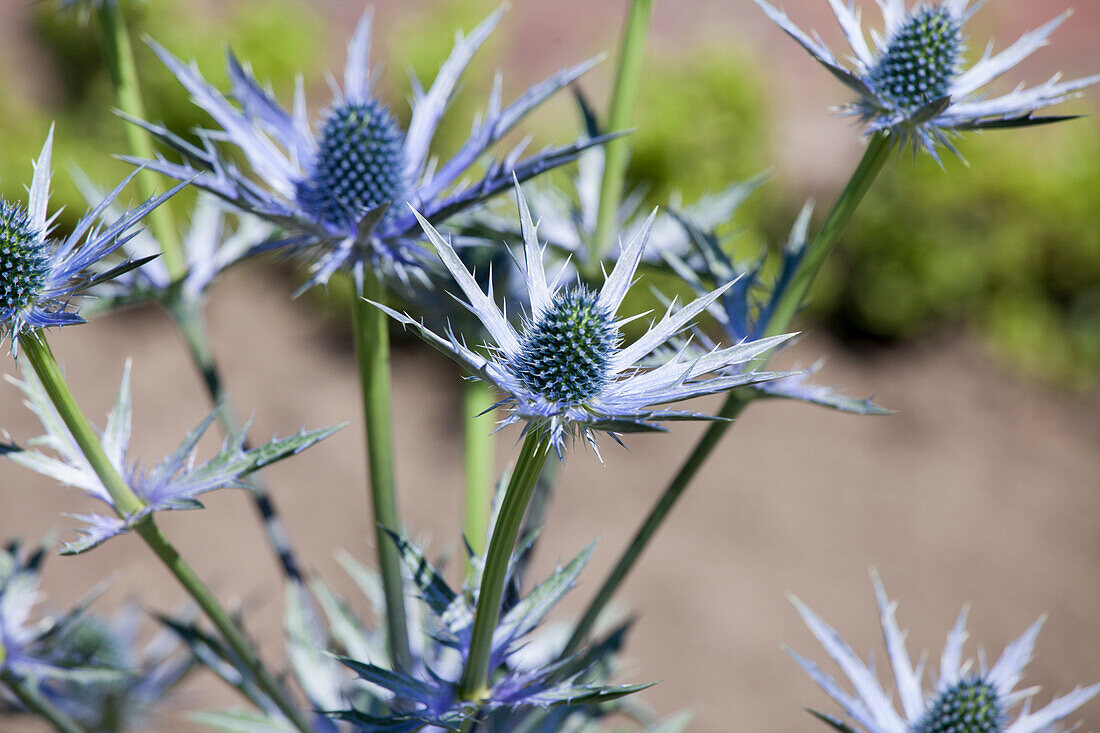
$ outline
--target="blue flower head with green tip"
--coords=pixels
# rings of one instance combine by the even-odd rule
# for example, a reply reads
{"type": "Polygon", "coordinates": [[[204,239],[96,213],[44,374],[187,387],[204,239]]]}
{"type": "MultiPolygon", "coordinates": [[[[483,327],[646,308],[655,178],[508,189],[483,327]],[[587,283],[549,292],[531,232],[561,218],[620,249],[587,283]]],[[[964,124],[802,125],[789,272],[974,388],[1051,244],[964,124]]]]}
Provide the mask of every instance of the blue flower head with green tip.
{"type": "Polygon", "coordinates": [[[857,100],[843,108],[844,113],[861,117],[868,133],[887,132],[938,159],[937,146],[943,146],[956,153],[950,138],[960,131],[1039,124],[1067,118],[1061,117],[1036,117],[1034,112],[1073,98],[1079,90],[1100,81],[1100,74],[1062,83],[1057,75],[1045,83],[1029,89],[1021,86],[1002,96],[990,96],[981,90],[1047,43],[1052,32],[1070,15],[1066,12],[994,55],[991,45],[976,64],[964,69],[963,58],[966,42],[964,26],[981,2],[970,8],[971,0],[944,0],[936,5],[921,1],[909,10],[906,0],[877,0],[883,12],[885,26],[882,36],[872,32],[873,46],[868,44],[854,0],[828,0],[853,53],[850,68],[841,63],[817,37],[804,33],[782,12],[763,0],[754,0],[768,16],[857,96],[857,100]]]}
{"type": "Polygon", "coordinates": [[[121,275],[141,263],[127,262],[112,268],[101,268],[100,262],[138,233],[137,223],[150,211],[181,188],[184,183],[108,221],[103,215],[135,174],[128,177],[80,220],[68,236],[60,240],[50,237],[56,215],[48,216],[53,131],[52,127],[35,166],[26,206],[0,199],[0,333],[11,339],[13,348],[17,348],[20,335],[26,331],[82,323],[83,319],[71,309],[72,299],[94,285],[121,275]]]}
{"type": "Polygon", "coordinates": [[[567,438],[582,436],[595,448],[595,433],[604,431],[617,439],[618,433],[663,430],[660,424],[668,420],[712,419],[707,415],[665,409],[660,406],[785,376],[781,374],[746,371],[735,374],[720,374],[734,364],[745,364],[786,340],[788,336],[761,339],[686,357],[685,352],[671,353],[654,365],[649,358],[661,346],[690,327],[693,320],[733,284],[728,282],[675,311],[673,307],[633,343],[622,345],[621,326],[642,316],[619,318],[617,313],[635,276],[654,216],[623,249],[599,292],[548,280],[534,223],[517,182],[516,189],[524,247],[522,271],[530,310],[517,331],[495,300],[491,287],[485,292],[448,241],[425,219],[417,215],[431,244],[465,296],[463,303],[478,319],[489,336],[488,357],[467,346],[463,338],[449,330],[441,336],[421,322],[379,304],[389,315],[417,332],[426,341],[504,395],[498,406],[509,410],[501,425],[524,422],[526,431],[543,432],[561,457],[567,438]]]}
{"type": "Polygon", "coordinates": [[[300,82],[292,113],[285,111],[232,54],[227,67],[233,90],[228,98],[204,81],[199,73],[154,43],[152,48],[201,107],[210,114],[220,129],[198,131],[202,142],[197,146],[161,126],[133,119],[184,158],[184,164],[130,159],[179,180],[195,178],[194,184],[286,230],[288,237],[272,245],[312,251],[316,253],[309,285],[325,283],[338,269],[349,269],[359,283],[365,268],[381,268],[407,280],[410,273],[422,277],[416,257],[421,251],[419,225],[405,203],[410,202],[430,221],[438,223],[508,188],[514,173],[521,181],[574,159],[584,149],[605,141],[584,139],[523,158],[523,144],[490,164],[483,178],[467,185],[460,180],[483,155],[539,104],[593,66],[595,59],[561,71],[525,92],[514,103],[502,108],[501,80],[498,75],[486,109],[463,146],[450,159],[435,165],[431,160],[431,143],[441,120],[454,95],[463,70],[501,19],[503,8],[490,15],[467,36],[460,36],[432,85],[425,90],[414,80],[409,128],[403,130],[390,110],[375,96],[369,64],[370,14],[364,15],[349,43],[343,88],[334,88],[334,97],[315,130],[310,123],[300,82]],[[220,147],[224,141],[239,148],[248,166],[242,171],[220,147]]]}
{"type": "Polygon", "coordinates": [[[983,657],[979,669],[963,659],[963,646],[967,637],[965,608],[949,633],[940,661],[939,678],[930,694],[925,694],[922,682],[924,659],[915,668],[905,648],[905,634],[895,621],[896,602],[890,602],[877,575],[872,576],[888,656],[903,710],[897,712],[890,694],[882,689],[872,665],[865,664],[833,629],[796,598],[792,599],[807,626],[850,681],[855,692],[851,693],[811,661],[790,650],[791,656],[828,695],[838,702],[855,726],[823,713],[813,713],[841,733],[1035,733],[1046,732],[1100,692],[1100,683],[1073,691],[1034,711],[1030,703],[1038,688],[1015,690],[1031,657],[1043,619],[1038,620],[1004,650],[997,662],[987,670],[983,657]],[[1013,721],[1012,711],[1020,708],[1013,721]]]}

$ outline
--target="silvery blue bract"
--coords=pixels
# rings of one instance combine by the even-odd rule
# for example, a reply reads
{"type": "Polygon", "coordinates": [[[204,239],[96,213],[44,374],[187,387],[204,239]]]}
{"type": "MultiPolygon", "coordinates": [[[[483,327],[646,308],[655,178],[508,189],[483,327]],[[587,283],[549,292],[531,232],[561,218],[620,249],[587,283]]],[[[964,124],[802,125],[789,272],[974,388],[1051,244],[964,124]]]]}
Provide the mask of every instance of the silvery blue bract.
{"type": "Polygon", "coordinates": [[[599,293],[580,287],[564,287],[556,280],[548,281],[543,262],[544,253],[521,191],[516,185],[524,243],[523,272],[531,310],[520,330],[515,329],[490,291],[485,293],[451,246],[423,217],[418,217],[438,255],[463,292],[466,307],[478,318],[490,337],[487,357],[467,345],[462,337],[450,331],[442,337],[410,317],[380,305],[390,316],[413,329],[428,343],[449,356],[475,376],[491,384],[505,395],[500,405],[510,410],[502,425],[524,421],[526,431],[543,431],[561,456],[566,439],[581,435],[595,448],[595,432],[617,433],[662,430],[660,421],[711,418],[701,414],[663,409],[659,406],[787,375],[751,372],[713,376],[733,365],[746,363],[786,340],[788,335],[763,339],[688,357],[679,352],[644,370],[640,364],[662,345],[691,326],[693,320],[733,284],[729,283],[675,311],[672,307],[632,344],[621,346],[621,325],[645,315],[615,319],[640,263],[653,217],[623,250],[599,293]]]}
{"type": "MultiPolygon", "coordinates": [[[[924,659],[915,668],[905,648],[905,633],[900,630],[895,619],[896,603],[889,600],[877,576],[872,575],[886,648],[903,711],[897,712],[891,696],[882,689],[872,666],[863,662],[840,636],[797,598],[792,599],[807,626],[850,681],[854,690],[851,694],[815,664],[790,650],[791,656],[820,687],[842,706],[859,730],[876,733],[1035,733],[1049,729],[1100,692],[1100,684],[1078,689],[1054,700],[1039,710],[1031,710],[1031,700],[1038,688],[1016,690],[1044,619],[1040,619],[1005,648],[997,662],[987,669],[983,656],[979,668],[963,658],[967,611],[963,610],[948,636],[941,658],[938,677],[931,691],[926,693],[922,682],[924,659]],[[1010,721],[1012,711],[1018,707],[1020,712],[1010,721]]],[[[851,733],[854,728],[828,715],[817,714],[839,731],[851,733]]]]}
{"type": "Polygon", "coordinates": [[[135,174],[128,177],[81,219],[67,237],[59,241],[50,236],[57,214],[48,217],[53,132],[52,128],[36,164],[26,206],[0,200],[0,330],[12,340],[14,349],[23,331],[82,323],[83,319],[71,310],[71,299],[90,287],[118,276],[134,267],[135,263],[128,262],[113,268],[95,268],[101,260],[137,234],[136,223],[150,211],[181,188],[183,183],[106,223],[104,214],[135,174]]]}
{"type": "Polygon", "coordinates": [[[868,45],[854,1],[828,0],[854,55],[851,68],[842,64],[820,40],[801,31],[785,14],[763,0],[754,0],[768,16],[859,97],[844,109],[847,114],[860,116],[869,133],[887,131],[898,136],[902,144],[910,143],[937,158],[937,145],[954,151],[949,137],[959,131],[1036,124],[1065,118],[1032,116],[1038,110],[1073,98],[1078,90],[1100,81],[1100,75],[1060,83],[1058,76],[1034,88],[1019,87],[1002,96],[990,96],[981,90],[1045,44],[1051,33],[1067,18],[1068,12],[1026,34],[1008,48],[994,55],[991,44],[974,66],[964,70],[962,55],[965,45],[964,26],[981,3],[969,8],[970,0],[944,0],[937,4],[921,2],[909,10],[906,0],[877,0],[884,17],[883,34],[872,33],[873,45],[868,45]]]}
{"type": "MultiPolygon", "coordinates": [[[[195,466],[197,443],[217,416],[217,409],[186,437],[174,453],[149,470],[139,462],[131,462],[128,453],[131,431],[130,369],[127,362],[116,401],[101,437],[103,448],[114,467],[145,505],[142,510],[126,518],[96,514],[72,515],[86,524],[80,530],[84,537],[64,546],[62,553],[71,554],[82,552],[132,528],[135,523],[156,511],[203,508],[195,497],[220,488],[245,488],[242,477],[267,465],[300,452],[334,433],[339,427],[307,432],[303,430],[288,438],[276,438],[257,448],[245,449],[246,429],[226,442],[218,454],[204,463],[195,466]]],[[[73,437],[33,370],[25,367],[22,381],[12,380],[24,393],[27,405],[39,418],[47,434],[31,442],[55,452],[56,457],[10,444],[0,445],[0,456],[74,487],[114,508],[114,501],[73,437]]]]}
{"type": "Polygon", "coordinates": [[[133,160],[181,180],[193,179],[195,184],[287,230],[285,245],[320,248],[310,283],[324,283],[339,268],[350,268],[358,279],[366,266],[390,267],[403,279],[414,264],[420,228],[404,202],[410,202],[431,221],[439,222],[505,189],[514,174],[522,180],[574,159],[580,151],[602,140],[583,140],[522,159],[523,144],[492,164],[479,182],[464,186],[459,180],[487,151],[539,104],[593,66],[593,60],[562,71],[525,92],[509,106],[501,107],[501,79],[497,78],[487,108],[464,145],[452,158],[438,165],[430,163],[430,147],[438,125],[455,92],[463,70],[500,20],[503,8],[489,16],[466,37],[461,36],[427,91],[414,81],[409,129],[402,131],[391,113],[372,93],[373,76],[368,63],[370,16],[363,16],[349,45],[343,89],[335,88],[333,100],[315,132],[309,120],[300,83],[292,114],[284,111],[231,54],[228,61],[233,103],[201,78],[200,74],[154,43],[154,50],[191,94],[194,102],[208,112],[222,129],[200,132],[202,146],[195,146],[161,126],[134,120],[185,157],[186,164],[133,160]],[[218,150],[222,141],[238,146],[250,168],[244,172],[218,150]]]}

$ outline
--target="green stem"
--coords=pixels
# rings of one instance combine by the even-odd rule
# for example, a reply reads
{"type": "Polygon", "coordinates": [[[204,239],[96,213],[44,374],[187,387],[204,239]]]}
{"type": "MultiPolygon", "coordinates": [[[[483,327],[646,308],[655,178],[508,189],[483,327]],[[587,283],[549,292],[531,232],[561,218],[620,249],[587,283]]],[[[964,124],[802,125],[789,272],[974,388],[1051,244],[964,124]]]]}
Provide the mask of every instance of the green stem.
{"type": "Polygon", "coordinates": [[[388,318],[385,313],[367,301],[384,302],[386,295],[380,274],[372,271],[365,275],[361,297],[353,297],[352,312],[355,349],[361,383],[369,477],[369,491],[372,504],[378,560],[386,606],[387,641],[392,662],[396,669],[410,670],[412,664],[400,557],[396,545],[386,531],[400,532],[396,500],[395,462],[391,400],[391,385],[388,318]]]}
{"type": "Polygon", "coordinates": [[[872,137],[858,166],[819,230],[808,246],[791,281],[781,294],[769,317],[763,335],[770,336],[785,332],[793,321],[811,284],[828,256],[835,248],[857,207],[888,160],[893,148],[893,139],[879,132],[872,137]]]}
{"type": "MultiPolygon", "coordinates": [[[[146,508],[145,503],[134,493],[107,456],[94,430],[78,406],[42,333],[34,330],[19,337],[19,347],[41,381],[45,390],[79,447],[110,496],[116,512],[123,518],[131,517],[146,508]]],[[[154,523],[152,516],[148,516],[136,523],[134,528],[203,610],[254,677],[262,690],[301,732],[310,733],[312,725],[267,670],[248,640],[209,590],[169,543],[154,523]]]]}
{"type": "MultiPolygon", "coordinates": [[[[576,651],[588,636],[603,610],[638,560],[654,535],[734,420],[752,400],[752,393],[737,389],[729,394],[719,413],[725,420],[711,424],[655,504],[580,618],[563,652],[564,657],[576,651]]],[[[788,286],[781,295],[764,328],[764,335],[773,335],[785,332],[797,313],[802,300],[825,259],[835,247],[858,205],[889,158],[893,142],[885,135],[877,134],[871,139],[858,167],[807,250],[788,286]]]]}
{"type": "Polygon", "coordinates": [[[465,490],[464,499],[464,535],[468,544],[475,553],[480,555],[484,552],[492,501],[493,485],[493,459],[494,437],[490,420],[483,414],[495,404],[496,398],[492,389],[487,383],[479,380],[467,379],[463,383],[464,465],[465,490]]]}
{"type": "MultiPolygon", "coordinates": [[[[119,109],[129,115],[141,119],[146,119],[130,38],[126,30],[118,2],[100,2],[98,16],[104,43],[105,58],[116,93],[119,109]]],[[[178,231],[175,226],[169,203],[165,202],[149,214],[150,229],[162,248],[165,265],[173,281],[182,278],[186,273],[186,264],[178,231]]],[[[149,134],[137,125],[126,122],[125,127],[130,149],[135,156],[146,159],[155,158],[155,149],[149,134]]],[[[153,171],[141,170],[136,178],[142,199],[152,198],[157,188],[157,180],[153,171]]]]}
{"type": "MultiPolygon", "coordinates": [[[[630,126],[638,89],[644,48],[654,0],[633,0],[624,27],[615,84],[612,95],[607,126],[608,131],[616,133],[630,126]]],[[[586,278],[593,279],[599,276],[602,260],[611,246],[621,200],[628,155],[627,138],[619,137],[604,145],[604,165],[595,232],[589,246],[589,256],[584,268],[586,278]]]]}
{"type": "MultiPolygon", "coordinates": [[[[238,436],[242,429],[241,423],[226,392],[212,349],[206,324],[199,307],[180,299],[169,310],[189,350],[196,368],[201,374],[211,402],[218,408],[219,421],[226,437],[238,436]]],[[[250,476],[245,480],[271,546],[275,552],[284,573],[290,580],[302,580],[302,574],[289,539],[289,535],[274,505],[266,485],[258,473],[250,476]]],[[[242,447],[246,450],[251,448],[246,442],[242,447]]]]}
{"type": "Polygon", "coordinates": [[[527,435],[509,481],[492,534],[486,557],[474,619],[469,653],[457,691],[458,696],[465,700],[479,700],[487,690],[490,671],[489,667],[492,638],[498,623],[509,564],[531,496],[551,449],[551,441],[540,431],[532,431],[527,435]]]}
{"type": "Polygon", "coordinates": [[[20,678],[9,670],[2,670],[0,674],[0,681],[7,687],[29,712],[39,715],[50,723],[59,733],[86,733],[85,729],[76,723],[47,699],[39,694],[38,690],[24,678],[20,678]]]}

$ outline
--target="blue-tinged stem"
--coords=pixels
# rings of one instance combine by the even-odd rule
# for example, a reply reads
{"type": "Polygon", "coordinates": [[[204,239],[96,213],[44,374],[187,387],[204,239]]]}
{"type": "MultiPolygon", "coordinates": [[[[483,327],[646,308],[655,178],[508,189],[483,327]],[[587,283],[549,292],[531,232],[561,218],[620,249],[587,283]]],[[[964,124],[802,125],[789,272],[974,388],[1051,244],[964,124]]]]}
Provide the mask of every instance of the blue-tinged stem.
{"type": "Polygon", "coordinates": [[[476,606],[469,652],[457,692],[462,700],[477,701],[486,694],[489,684],[491,647],[494,632],[499,621],[509,564],[531,496],[551,449],[551,443],[542,431],[532,430],[526,437],[504,495],[486,555],[483,574],[476,606]]]}
{"type": "MultiPolygon", "coordinates": [[[[312,731],[312,724],[264,665],[251,643],[213,594],[164,536],[150,515],[135,524],[134,530],[161,560],[200,607],[244,664],[247,672],[252,674],[257,684],[298,730],[307,733],[312,731]]],[[[136,495],[111,462],[94,430],[78,406],[42,333],[36,330],[19,336],[19,348],[38,376],[48,396],[72,435],[79,448],[109,494],[116,512],[123,518],[133,516],[145,508],[144,502],[136,495]]]]}
{"type": "Polygon", "coordinates": [[[463,382],[464,467],[465,486],[463,531],[467,542],[474,553],[481,556],[484,552],[492,501],[494,438],[491,421],[483,414],[495,404],[496,399],[491,387],[483,381],[468,379],[463,382]]]}
{"type": "Polygon", "coordinates": [[[369,476],[369,490],[372,506],[378,562],[386,605],[387,642],[392,664],[399,670],[410,670],[412,665],[400,554],[387,531],[401,533],[396,500],[395,457],[391,400],[391,386],[388,318],[385,313],[367,301],[385,303],[386,294],[380,273],[370,271],[363,277],[362,298],[353,298],[352,311],[355,349],[361,385],[369,476]]]}
{"type": "MultiPolygon", "coordinates": [[[[646,38],[654,0],[632,0],[624,26],[616,78],[613,90],[606,130],[617,132],[630,126],[636,99],[646,38]]],[[[619,137],[604,145],[604,165],[595,232],[589,246],[589,256],[584,268],[586,277],[590,279],[597,278],[601,271],[601,262],[613,243],[629,151],[627,138],[619,137]]]]}
{"type": "MultiPolygon", "coordinates": [[[[201,374],[211,402],[219,408],[219,421],[226,437],[237,436],[243,427],[226,392],[212,349],[206,324],[199,307],[180,298],[169,309],[187,345],[196,368],[201,374]]],[[[285,526],[274,505],[266,485],[258,473],[254,473],[245,480],[269,541],[287,578],[293,580],[301,580],[302,574],[285,526]]],[[[250,447],[246,442],[242,448],[249,451],[250,447]]]]}
{"type": "MultiPolygon", "coordinates": [[[[735,390],[730,392],[718,415],[726,420],[713,422],[708,428],[659,498],[580,618],[563,652],[564,657],[576,651],[587,638],[599,617],[674,506],[731,425],[753,398],[749,391],[735,390]]],[[[828,255],[835,247],[860,202],[888,160],[892,149],[892,141],[885,135],[879,134],[872,137],[858,167],[806,251],[789,283],[772,309],[762,335],[774,335],[786,332],[794,318],[809,287],[828,255]]]]}
{"type": "MultiPolygon", "coordinates": [[[[119,110],[139,119],[147,119],[141,94],[137,71],[129,36],[125,27],[118,2],[99,2],[98,16],[104,44],[105,58],[116,93],[119,110]]],[[[187,271],[179,234],[172,215],[169,201],[153,209],[147,217],[151,231],[160,244],[166,268],[172,280],[181,279],[187,271]]],[[[155,159],[155,149],[149,134],[137,125],[126,123],[125,128],[131,152],[138,158],[155,159]]],[[[153,198],[157,187],[157,180],[153,171],[141,170],[136,178],[142,199],[153,198]]]]}
{"type": "Polygon", "coordinates": [[[20,678],[9,670],[2,670],[0,674],[0,682],[21,702],[28,712],[40,716],[48,722],[60,733],[86,733],[85,729],[79,725],[46,698],[42,696],[33,684],[25,678],[20,678]]]}

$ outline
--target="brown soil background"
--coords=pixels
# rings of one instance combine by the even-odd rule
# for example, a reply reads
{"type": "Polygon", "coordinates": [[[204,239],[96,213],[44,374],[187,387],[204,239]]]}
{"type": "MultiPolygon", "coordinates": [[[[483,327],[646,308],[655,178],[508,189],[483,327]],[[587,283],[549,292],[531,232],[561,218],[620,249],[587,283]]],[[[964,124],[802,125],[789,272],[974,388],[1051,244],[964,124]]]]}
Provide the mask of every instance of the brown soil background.
{"type": "MultiPolygon", "coordinates": [[[[867,569],[876,566],[894,598],[914,656],[927,649],[934,659],[960,606],[972,603],[970,653],[982,643],[991,659],[1042,612],[1050,617],[1024,685],[1042,685],[1039,702],[1100,678],[1100,420],[1100,394],[1068,395],[1010,377],[969,340],[953,337],[860,357],[813,333],[789,357],[805,365],[828,353],[820,381],[849,387],[899,411],[892,417],[860,418],[791,404],[765,403],[750,408],[700,475],[620,596],[621,608],[638,616],[621,679],[661,682],[640,697],[662,715],[687,707],[698,711],[692,731],[823,730],[800,706],[835,709],[780,649],[782,643],[823,662],[824,656],[785,597],[795,592],[836,627],[857,651],[884,661],[867,569]]],[[[234,274],[216,288],[209,313],[216,346],[240,412],[256,414],[254,437],[351,420],[346,431],[267,474],[306,565],[349,594],[350,586],[332,556],[341,547],[366,562],[372,558],[355,375],[345,333],[288,296],[289,284],[259,268],[234,274]]],[[[51,340],[87,413],[102,422],[127,356],[134,359],[134,453],[155,461],[208,412],[205,394],[165,316],[145,309],[60,332],[51,340]]],[[[702,429],[680,425],[669,435],[630,438],[628,452],[607,444],[604,465],[583,450],[570,455],[540,549],[537,575],[600,536],[595,557],[559,618],[579,609],[702,429]]],[[[436,550],[455,552],[460,515],[459,381],[448,363],[408,343],[395,348],[395,403],[402,516],[436,550]]],[[[777,154],[783,169],[824,182],[851,166],[855,143],[847,125],[825,117],[826,85],[746,3],[658,3],[656,44],[676,45],[703,26],[753,44],[775,61],[777,92],[793,145],[777,154]],[[813,156],[827,135],[829,155],[813,156]]],[[[223,597],[248,599],[250,630],[264,642],[267,658],[280,661],[281,594],[277,573],[244,494],[211,494],[207,510],[164,517],[166,532],[223,597]]],[[[106,609],[136,596],[150,608],[171,609],[181,596],[140,542],[127,536],[79,558],[54,558],[46,568],[48,603],[62,608],[108,574],[116,583],[99,605],[106,609]]],[[[521,79],[611,44],[623,4],[571,3],[520,3],[508,19],[516,48],[538,50],[519,62],[521,79]]],[[[21,535],[29,541],[72,525],[60,515],[90,508],[72,491],[9,464],[0,464],[0,536],[21,535]]],[[[1100,7],[1081,1],[1078,16],[1039,57],[1043,70],[1086,71],[1100,7]]],[[[1000,1],[980,13],[1005,41],[1055,12],[1035,3],[1000,1]]],[[[177,710],[238,704],[216,681],[198,677],[171,703],[177,710]]],[[[0,426],[22,441],[39,429],[12,387],[0,388],[0,426]]],[[[834,38],[824,2],[788,1],[790,14],[834,38]]],[[[181,711],[153,721],[150,730],[197,731],[181,711]]],[[[1100,702],[1094,701],[1076,715],[1086,731],[1100,728],[1100,702]]],[[[358,15],[359,3],[331,3],[323,8],[347,19],[358,15]]],[[[513,435],[498,441],[501,466],[514,454],[513,435]]],[[[409,5],[379,7],[379,28],[409,5]]]]}

